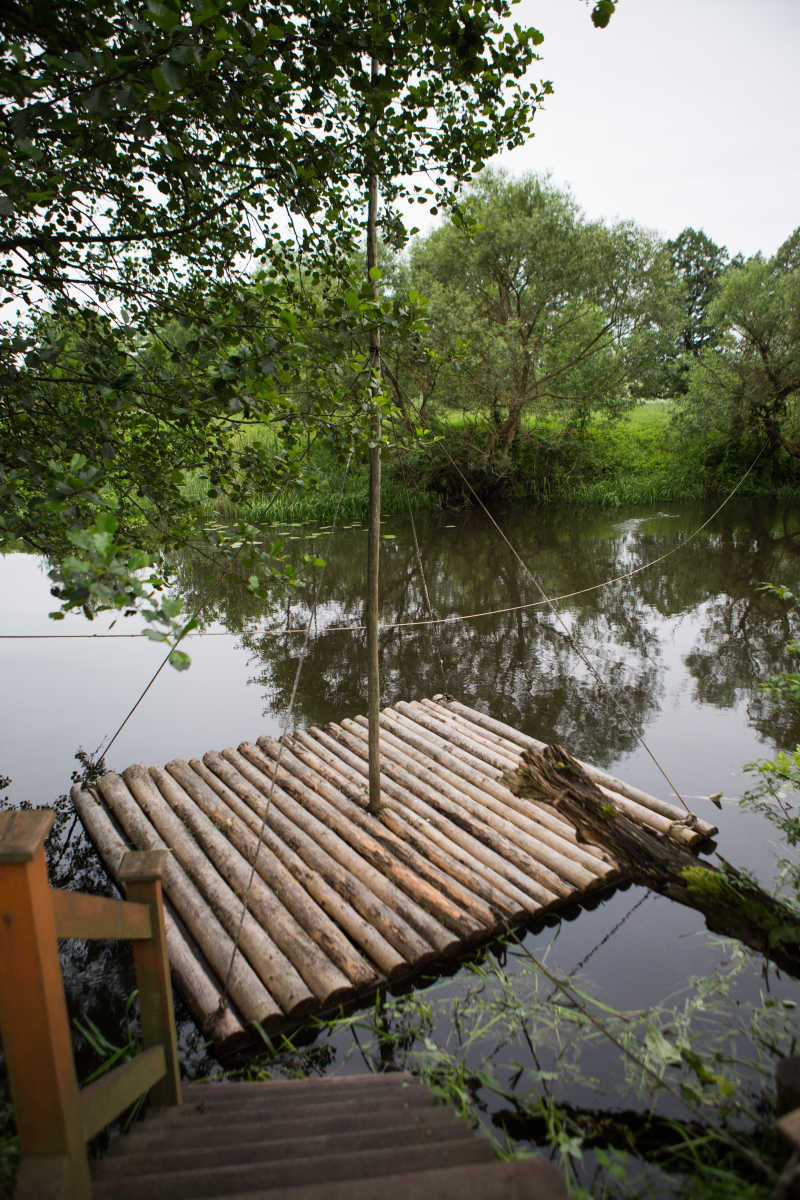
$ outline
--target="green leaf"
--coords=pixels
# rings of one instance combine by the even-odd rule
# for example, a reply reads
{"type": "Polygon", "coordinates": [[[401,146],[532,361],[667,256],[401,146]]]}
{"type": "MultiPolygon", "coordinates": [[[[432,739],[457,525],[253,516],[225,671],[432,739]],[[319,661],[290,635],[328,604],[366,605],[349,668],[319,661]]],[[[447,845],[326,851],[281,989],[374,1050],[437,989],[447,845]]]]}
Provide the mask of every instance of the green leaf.
{"type": "Polygon", "coordinates": [[[598,28],[606,28],[616,8],[616,0],[598,0],[592,12],[591,17],[593,24],[598,28]]]}
{"type": "Polygon", "coordinates": [[[116,532],[118,525],[118,519],[114,514],[107,511],[102,511],[95,516],[94,527],[97,531],[112,534],[116,532]]]}
{"type": "Polygon", "coordinates": [[[168,618],[174,618],[178,616],[183,609],[183,602],[180,598],[174,597],[167,597],[162,602],[161,608],[168,618]]]}
{"type": "Polygon", "coordinates": [[[169,657],[169,663],[175,670],[182,671],[188,669],[191,664],[191,660],[189,655],[183,651],[177,649],[172,651],[169,657]]]}

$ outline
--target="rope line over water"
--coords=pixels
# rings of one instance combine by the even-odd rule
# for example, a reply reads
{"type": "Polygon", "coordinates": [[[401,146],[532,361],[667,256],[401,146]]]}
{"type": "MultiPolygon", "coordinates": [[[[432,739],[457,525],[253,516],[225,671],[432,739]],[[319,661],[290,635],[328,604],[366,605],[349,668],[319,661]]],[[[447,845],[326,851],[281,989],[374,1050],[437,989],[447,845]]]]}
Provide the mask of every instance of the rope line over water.
{"type": "MultiPolygon", "coordinates": [[[[690,810],[681,793],[636,726],[625,708],[611,692],[598,669],[580,644],[574,632],[567,624],[557,605],[557,598],[548,595],[537,576],[525,561],[448,451],[445,446],[445,453],[449,461],[515,559],[528,575],[539,593],[541,605],[546,606],[561,627],[571,646],[592,676],[609,706],[613,707],[628,726],[635,739],[646,753],[671,790],[689,815],[690,810]]],[[[766,442],[735,486],[722,503],[692,537],[713,520],[732,497],[753,469],[766,448],[766,442]]],[[[669,556],[670,551],[652,561],[649,566],[662,562],[669,556]]],[[[689,543],[691,537],[673,549],[672,554],[689,543]]],[[[633,575],[644,567],[629,573],[633,575]]]]}
{"type": "MultiPolygon", "coordinates": [[[[763,446],[740,479],[714,511],[684,539],[671,549],[639,566],[583,588],[515,605],[466,613],[382,623],[378,626],[381,633],[394,630],[464,622],[525,611],[581,597],[625,581],[667,560],[686,547],[706,529],[731,501],[752,471],[764,452],[763,446]]],[[[136,633],[56,633],[32,634],[0,634],[0,640],[97,639],[123,639],[142,638],[144,631],[136,633]]],[[[321,637],[336,633],[362,633],[366,627],[360,623],[327,626],[314,636],[321,637]]],[[[305,625],[275,630],[263,630],[260,636],[277,638],[304,634],[305,625]]],[[[241,636],[239,631],[224,630],[197,631],[188,635],[186,639],[241,636]]]]}

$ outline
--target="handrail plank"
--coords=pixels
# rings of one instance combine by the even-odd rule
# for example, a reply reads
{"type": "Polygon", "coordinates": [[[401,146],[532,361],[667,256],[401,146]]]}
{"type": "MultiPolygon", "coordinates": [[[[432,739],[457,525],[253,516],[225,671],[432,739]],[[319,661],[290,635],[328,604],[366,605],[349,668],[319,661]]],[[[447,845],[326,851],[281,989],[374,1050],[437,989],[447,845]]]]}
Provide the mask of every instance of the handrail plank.
{"type": "Polygon", "coordinates": [[[141,903],[61,890],[53,890],[52,897],[57,936],[61,938],[105,939],[125,939],[140,940],[152,937],[152,924],[149,906],[141,903]]]}
{"type": "Polygon", "coordinates": [[[109,1072],[80,1091],[81,1120],[86,1141],[90,1139],[137,1099],[166,1075],[166,1057],[163,1046],[151,1046],[126,1063],[109,1072]]]}

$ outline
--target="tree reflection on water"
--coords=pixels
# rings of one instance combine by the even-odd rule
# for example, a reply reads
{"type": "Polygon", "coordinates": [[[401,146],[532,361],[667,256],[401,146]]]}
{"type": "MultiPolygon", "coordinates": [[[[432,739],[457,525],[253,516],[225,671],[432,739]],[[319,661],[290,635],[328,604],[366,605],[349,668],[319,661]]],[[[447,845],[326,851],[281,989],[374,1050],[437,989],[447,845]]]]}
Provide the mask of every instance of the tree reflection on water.
{"type": "MultiPolygon", "coordinates": [[[[630,750],[664,702],[664,647],[669,631],[688,621],[697,633],[684,661],[698,702],[723,709],[746,702],[750,722],[762,738],[786,745],[800,734],[786,713],[777,718],[757,686],[764,676],[785,666],[785,644],[797,630],[797,619],[774,597],[758,590],[760,581],[793,582],[800,543],[800,513],[776,503],[746,500],[730,504],[705,531],[689,539],[706,514],[696,508],[621,519],[619,515],[519,508],[500,515],[510,538],[550,595],[577,592],[632,571],[680,546],[663,564],[558,604],[561,620],[545,607],[430,625],[392,629],[397,623],[424,620],[429,614],[410,528],[400,520],[392,522],[393,539],[383,542],[382,564],[382,697],[385,704],[448,690],[464,702],[502,714],[504,720],[543,739],[563,741],[576,754],[606,765],[630,750]],[[575,638],[604,685],[580,658],[561,621],[575,638]]],[[[367,667],[364,632],[325,632],[334,626],[361,624],[365,589],[365,532],[351,529],[338,532],[331,542],[325,531],[292,532],[291,550],[323,555],[327,561],[294,711],[296,724],[320,724],[364,711],[367,667]]],[[[521,606],[539,597],[533,581],[481,515],[473,512],[418,518],[418,532],[429,595],[438,618],[521,606]]],[[[275,636],[277,629],[303,627],[310,616],[308,593],[275,593],[265,607],[229,574],[199,559],[185,561],[181,580],[190,606],[238,633],[252,655],[253,681],[264,693],[266,712],[279,715],[288,707],[302,635],[275,636]]]]}

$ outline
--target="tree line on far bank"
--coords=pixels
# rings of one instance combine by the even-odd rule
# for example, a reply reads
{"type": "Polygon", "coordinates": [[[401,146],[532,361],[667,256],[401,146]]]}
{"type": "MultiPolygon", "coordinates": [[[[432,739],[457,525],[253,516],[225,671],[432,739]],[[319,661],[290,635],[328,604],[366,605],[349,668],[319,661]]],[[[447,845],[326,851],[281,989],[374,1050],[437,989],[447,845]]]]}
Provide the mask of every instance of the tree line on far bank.
{"type": "Polygon", "coordinates": [[[395,270],[396,288],[427,297],[426,333],[389,347],[390,376],[400,404],[413,400],[416,417],[445,438],[444,455],[459,456],[484,487],[501,491],[534,442],[558,431],[577,446],[590,424],[617,419],[641,399],[672,399],[676,436],[701,444],[709,472],[721,458],[739,460],[761,452],[774,480],[793,478],[800,467],[800,228],[771,257],[732,255],[704,232],[690,228],[666,241],[628,221],[611,225],[586,219],[569,193],[534,175],[518,178],[486,172],[462,201],[454,217],[417,243],[395,270]]]}

